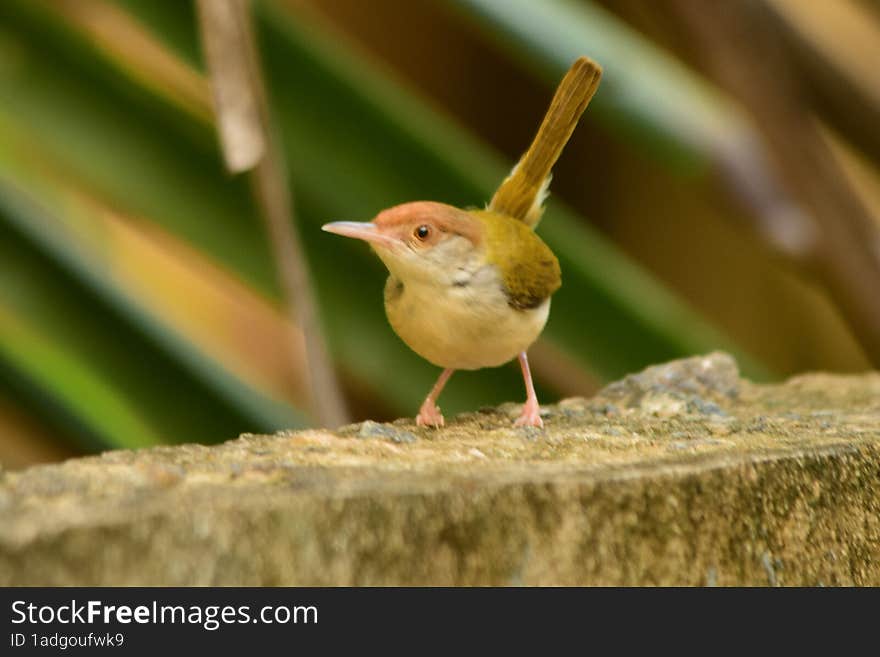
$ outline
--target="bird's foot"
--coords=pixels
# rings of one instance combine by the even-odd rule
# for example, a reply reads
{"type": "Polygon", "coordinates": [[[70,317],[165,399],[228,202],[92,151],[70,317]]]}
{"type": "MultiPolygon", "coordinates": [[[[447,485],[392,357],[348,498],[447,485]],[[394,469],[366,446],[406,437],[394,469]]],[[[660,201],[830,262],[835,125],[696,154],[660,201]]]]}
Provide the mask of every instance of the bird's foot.
{"type": "Polygon", "coordinates": [[[445,423],[444,418],[438,406],[430,400],[426,400],[422,405],[416,418],[416,422],[417,426],[427,426],[437,428],[444,426],[445,423]]]}
{"type": "Polygon", "coordinates": [[[543,428],[543,421],[540,415],[540,407],[536,400],[528,400],[523,406],[522,412],[520,416],[515,422],[515,426],[529,426],[543,428]]]}

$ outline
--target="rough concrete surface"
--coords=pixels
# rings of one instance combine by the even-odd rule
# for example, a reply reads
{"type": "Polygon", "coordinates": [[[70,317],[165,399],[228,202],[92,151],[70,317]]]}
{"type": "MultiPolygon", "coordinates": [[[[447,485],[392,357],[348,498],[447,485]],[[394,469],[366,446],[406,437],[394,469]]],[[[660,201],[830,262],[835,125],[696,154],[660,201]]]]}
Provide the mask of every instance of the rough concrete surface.
{"type": "Polygon", "coordinates": [[[655,367],[611,385],[592,399],[569,399],[546,408],[545,430],[513,428],[517,404],[461,415],[442,430],[418,429],[411,420],[353,425],[334,432],[321,430],[245,436],[215,447],[193,445],[115,452],[17,472],[0,472],[0,585],[584,585],[866,585],[880,582],[880,376],[803,375],[780,385],[755,385],[740,379],[733,359],[718,353],[655,367]]]}

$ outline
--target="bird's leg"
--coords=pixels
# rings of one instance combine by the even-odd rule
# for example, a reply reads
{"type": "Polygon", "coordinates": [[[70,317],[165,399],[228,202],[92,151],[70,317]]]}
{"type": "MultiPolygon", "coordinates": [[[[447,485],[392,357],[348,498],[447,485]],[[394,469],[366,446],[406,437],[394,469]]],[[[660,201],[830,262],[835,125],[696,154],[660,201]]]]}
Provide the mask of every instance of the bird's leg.
{"type": "Polygon", "coordinates": [[[540,416],[540,408],[534,387],[527,358],[526,352],[522,351],[518,357],[521,367],[527,393],[527,399],[524,405],[520,416],[515,423],[516,426],[526,426],[543,427],[543,422],[540,416]]]}
{"type": "Polygon", "coordinates": [[[441,374],[430,392],[421,406],[416,419],[417,426],[432,426],[436,428],[444,425],[444,419],[436,402],[445,385],[455,370],[447,367],[441,374]]]}

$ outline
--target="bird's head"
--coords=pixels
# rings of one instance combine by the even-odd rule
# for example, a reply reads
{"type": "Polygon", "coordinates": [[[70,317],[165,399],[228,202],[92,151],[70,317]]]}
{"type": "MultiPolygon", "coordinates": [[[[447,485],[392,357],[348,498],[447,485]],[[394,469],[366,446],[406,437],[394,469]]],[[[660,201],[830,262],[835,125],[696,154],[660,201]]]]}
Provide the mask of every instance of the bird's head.
{"type": "Polygon", "coordinates": [[[442,203],[420,201],[399,205],[383,211],[370,222],[335,222],[322,226],[324,231],[363,240],[369,243],[393,275],[405,282],[441,283],[452,277],[459,268],[468,267],[481,258],[484,251],[484,239],[485,229],[480,219],[473,213],[442,203]]]}

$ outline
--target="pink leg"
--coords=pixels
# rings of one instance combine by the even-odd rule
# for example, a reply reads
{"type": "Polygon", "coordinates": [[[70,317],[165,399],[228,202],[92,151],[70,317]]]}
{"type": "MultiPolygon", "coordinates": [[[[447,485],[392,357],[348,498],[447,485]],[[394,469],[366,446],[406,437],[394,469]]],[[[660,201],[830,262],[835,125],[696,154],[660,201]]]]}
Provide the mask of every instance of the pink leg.
{"type": "Polygon", "coordinates": [[[432,426],[436,428],[444,425],[444,419],[436,402],[445,385],[453,373],[455,369],[445,369],[441,374],[430,392],[423,403],[416,418],[416,422],[418,426],[432,426]]]}
{"type": "Polygon", "coordinates": [[[534,388],[526,353],[525,350],[518,355],[527,392],[527,400],[523,407],[522,412],[520,416],[515,423],[516,426],[524,426],[543,427],[543,422],[540,416],[540,408],[534,388]]]}

